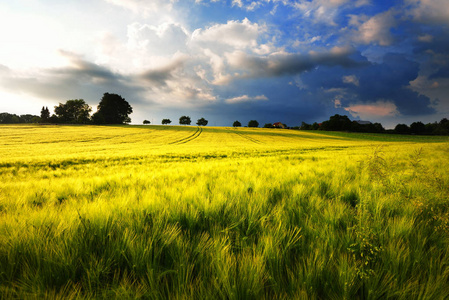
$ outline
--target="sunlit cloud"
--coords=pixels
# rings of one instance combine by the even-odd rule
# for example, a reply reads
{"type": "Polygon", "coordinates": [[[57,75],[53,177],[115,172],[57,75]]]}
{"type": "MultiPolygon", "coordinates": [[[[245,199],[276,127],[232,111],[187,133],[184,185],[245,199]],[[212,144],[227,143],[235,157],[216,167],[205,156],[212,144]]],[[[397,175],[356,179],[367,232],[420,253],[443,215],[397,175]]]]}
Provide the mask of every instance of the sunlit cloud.
{"type": "Polygon", "coordinates": [[[253,102],[262,101],[266,101],[270,100],[264,95],[261,95],[253,97],[251,97],[247,95],[243,95],[241,96],[240,96],[228,99],[225,100],[226,103],[230,103],[231,104],[236,103],[253,102]]]}

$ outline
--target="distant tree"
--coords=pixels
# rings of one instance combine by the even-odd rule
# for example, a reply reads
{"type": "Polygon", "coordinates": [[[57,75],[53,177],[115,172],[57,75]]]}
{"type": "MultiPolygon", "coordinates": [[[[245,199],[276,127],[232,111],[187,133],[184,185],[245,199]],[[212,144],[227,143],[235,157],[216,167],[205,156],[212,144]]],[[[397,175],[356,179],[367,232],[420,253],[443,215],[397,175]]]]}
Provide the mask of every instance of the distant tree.
{"type": "Polygon", "coordinates": [[[394,132],[398,134],[409,134],[410,132],[410,128],[405,124],[397,124],[394,129],[394,132]]]}
{"type": "Polygon", "coordinates": [[[304,122],[302,122],[300,128],[302,130],[310,130],[312,129],[312,125],[304,122]]]}
{"type": "Polygon", "coordinates": [[[179,124],[182,125],[190,125],[191,123],[191,118],[188,116],[183,116],[179,118],[179,124]]]}
{"type": "Polygon", "coordinates": [[[248,127],[258,127],[259,125],[258,121],[254,120],[252,120],[248,122],[248,127]]]}
{"type": "Polygon", "coordinates": [[[311,125],[311,129],[314,130],[318,130],[320,126],[317,122],[315,122],[311,125]]]}
{"type": "Polygon", "coordinates": [[[20,123],[20,117],[14,114],[6,113],[0,113],[0,123],[3,124],[13,124],[20,123]]]}
{"type": "Polygon", "coordinates": [[[143,123],[145,125],[147,125],[151,123],[149,120],[144,120],[143,123]]]}
{"type": "Polygon", "coordinates": [[[104,94],[97,108],[97,112],[92,116],[94,124],[124,124],[132,122],[128,115],[134,111],[130,105],[124,98],[119,95],[115,94],[104,93],[104,94]]]}
{"type": "Polygon", "coordinates": [[[421,135],[426,133],[426,127],[424,123],[420,122],[413,122],[410,126],[410,132],[413,134],[421,135]]]}
{"type": "Polygon", "coordinates": [[[41,122],[45,123],[48,122],[48,121],[50,117],[50,112],[48,108],[49,107],[42,107],[40,115],[41,122]]]}
{"type": "Polygon", "coordinates": [[[172,121],[169,119],[163,119],[162,122],[163,125],[166,125],[171,123],[172,121]]]}
{"type": "MultiPolygon", "coordinates": [[[[267,123],[262,127],[265,128],[274,128],[273,124],[271,123],[267,123]]],[[[255,127],[257,127],[256,125],[255,127]]]]}
{"type": "Polygon", "coordinates": [[[331,116],[329,120],[327,121],[322,122],[320,129],[322,130],[331,131],[349,131],[352,129],[353,125],[350,119],[345,115],[334,114],[336,115],[332,116],[331,116]]]}
{"type": "Polygon", "coordinates": [[[233,127],[241,127],[242,126],[240,122],[236,120],[235,122],[234,120],[233,127]]]}
{"type": "Polygon", "coordinates": [[[24,114],[26,115],[20,115],[19,120],[20,118],[20,123],[37,123],[39,122],[41,118],[39,116],[28,114],[24,114]]]}
{"type": "Polygon", "coordinates": [[[90,122],[90,117],[91,107],[82,99],[77,99],[73,100],[68,100],[65,104],[59,103],[59,105],[55,107],[55,113],[59,120],[63,123],[86,124],[90,122]]]}
{"type": "Polygon", "coordinates": [[[205,118],[201,118],[199,119],[198,119],[196,124],[199,126],[206,126],[208,124],[208,120],[204,119],[205,118]]]}

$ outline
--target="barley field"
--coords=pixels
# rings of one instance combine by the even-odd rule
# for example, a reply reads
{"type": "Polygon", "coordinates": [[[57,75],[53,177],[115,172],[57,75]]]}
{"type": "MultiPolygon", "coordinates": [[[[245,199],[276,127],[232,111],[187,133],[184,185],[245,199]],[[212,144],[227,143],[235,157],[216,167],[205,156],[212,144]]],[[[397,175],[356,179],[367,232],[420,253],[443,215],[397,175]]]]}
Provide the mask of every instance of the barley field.
{"type": "Polygon", "coordinates": [[[293,131],[272,129],[159,126],[73,126],[0,125],[0,298],[9,299],[262,299],[449,299],[449,141],[447,137],[408,136],[293,131]]]}

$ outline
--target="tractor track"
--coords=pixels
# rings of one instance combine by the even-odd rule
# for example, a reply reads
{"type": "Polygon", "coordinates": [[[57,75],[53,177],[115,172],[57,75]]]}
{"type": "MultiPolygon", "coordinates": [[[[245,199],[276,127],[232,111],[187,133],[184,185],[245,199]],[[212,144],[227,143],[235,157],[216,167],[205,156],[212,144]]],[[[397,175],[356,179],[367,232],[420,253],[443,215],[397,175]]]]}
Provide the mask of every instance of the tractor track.
{"type": "Polygon", "coordinates": [[[192,141],[199,137],[202,134],[203,130],[202,128],[198,126],[196,131],[192,134],[185,138],[169,143],[167,144],[172,145],[178,145],[187,143],[192,141]]]}
{"type": "Polygon", "coordinates": [[[242,133],[234,132],[236,134],[254,143],[259,144],[264,144],[264,143],[260,141],[249,136],[242,133]]]}

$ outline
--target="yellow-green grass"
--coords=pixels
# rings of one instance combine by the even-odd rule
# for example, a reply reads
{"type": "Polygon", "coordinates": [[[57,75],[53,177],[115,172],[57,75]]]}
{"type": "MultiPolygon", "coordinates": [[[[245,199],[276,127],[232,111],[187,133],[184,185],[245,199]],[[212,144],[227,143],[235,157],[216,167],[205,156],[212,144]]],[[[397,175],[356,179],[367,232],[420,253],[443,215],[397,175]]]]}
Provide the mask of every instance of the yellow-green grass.
{"type": "Polygon", "coordinates": [[[90,298],[277,299],[289,298],[340,299],[402,298],[443,299],[449,297],[449,181],[449,144],[447,138],[397,137],[393,136],[327,133],[269,129],[161,126],[0,126],[0,295],[4,298],[90,298]]]}

